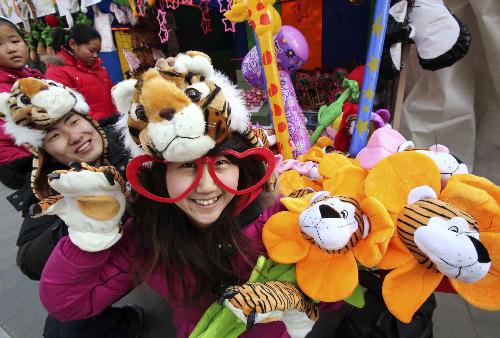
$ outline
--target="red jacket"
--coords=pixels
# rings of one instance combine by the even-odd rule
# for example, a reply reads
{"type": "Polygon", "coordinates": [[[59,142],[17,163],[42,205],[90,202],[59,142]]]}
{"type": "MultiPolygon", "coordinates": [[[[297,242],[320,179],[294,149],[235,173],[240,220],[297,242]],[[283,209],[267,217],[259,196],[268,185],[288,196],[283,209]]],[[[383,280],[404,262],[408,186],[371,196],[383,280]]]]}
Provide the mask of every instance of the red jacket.
{"type": "Polygon", "coordinates": [[[74,89],[82,94],[90,107],[90,116],[97,120],[111,116],[116,110],[111,97],[112,82],[106,70],[102,65],[102,62],[99,58],[90,68],[80,60],[76,58],[65,49],[60,49],[62,50],[57,54],[62,64],[55,64],[49,63],[45,74],[46,78],[59,82],[74,89]]]}
{"type": "MultiPolygon", "coordinates": [[[[11,137],[5,134],[3,126],[5,122],[0,119],[0,165],[3,165],[12,161],[18,158],[29,156],[32,154],[25,148],[15,145],[11,137]]],[[[44,76],[39,71],[25,67],[21,69],[13,69],[0,66],[0,93],[9,92],[16,81],[21,78],[30,77],[42,78],[44,76]]]]}

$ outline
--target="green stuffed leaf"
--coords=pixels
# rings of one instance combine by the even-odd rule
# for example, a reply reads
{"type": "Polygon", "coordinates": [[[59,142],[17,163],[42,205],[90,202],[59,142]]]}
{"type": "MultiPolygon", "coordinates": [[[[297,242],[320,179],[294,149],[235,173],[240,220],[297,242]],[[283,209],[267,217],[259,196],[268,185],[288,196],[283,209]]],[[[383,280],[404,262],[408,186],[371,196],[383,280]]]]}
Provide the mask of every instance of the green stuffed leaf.
{"type": "Polygon", "coordinates": [[[360,285],[358,284],[352,294],[348,298],[344,299],[345,302],[358,308],[363,308],[365,304],[364,294],[362,289],[360,285]]]}

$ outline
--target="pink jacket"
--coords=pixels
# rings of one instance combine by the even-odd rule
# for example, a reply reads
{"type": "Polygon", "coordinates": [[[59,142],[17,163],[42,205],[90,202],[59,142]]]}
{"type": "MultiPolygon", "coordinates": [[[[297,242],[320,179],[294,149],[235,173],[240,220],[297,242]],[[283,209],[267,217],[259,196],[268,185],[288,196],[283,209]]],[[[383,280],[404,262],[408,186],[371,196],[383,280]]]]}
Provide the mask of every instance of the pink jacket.
{"type": "MultiPolygon", "coordinates": [[[[0,119],[0,165],[8,163],[18,158],[29,156],[32,154],[25,148],[20,146],[16,146],[10,136],[5,134],[3,126],[5,122],[0,119]]],[[[37,70],[26,67],[18,70],[16,69],[12,69],[0,66],[0,93],[6,92],[10,92],[13,85],[18,79],[23,78],[30,77],[43,78],[43,74],[37,70]]]]}
{"type": "Polygon", "coordinates": [[[112,82],[106,70],[102,65],[102,61],[99,59],[90,67],[77,59],[63,48],[57,55],[58,59],[51,59],[49,62],[57,61],[62,64],[49,63],[45,74],[46,78],[56,81],[74,89],[83,95],[90,107],[90,116],[97,120],[111,116],[116,110],[111,97],[112,82]]]}
{"type": "MultiPolygon", "coordinates": [[[[100,252],[92,253],[82,251],[71,242],[68,237],[62,238],[54,250],[45,266],[40,283],[40,298],[45,307],[51,315],[63,321],[87,318],[98,314],[134,287],[131,271],[131,258],[134,254],[134,240],[130,222],[125,227],[123,238],[118,243],[109,249],[100,252]]],[[[164,271],[158,267],[146,281],[155,290],[171,305],[174,316],[174,323],[178,337],[188,337],[205,310],[215,299],[206,296],[201,302],[201,306],[191,307],[181,301],[173,302],[167,293],[166,280],[164,271]]],[[[260,249],[264,250],[261,239],[262,228],[264,224],[271,215],[281,210],[281,204],[278,202],[264,210],[258,218],[244,228],[244,233],[250,240],[260,244],[260,249]]],[[[265,324],[257,324],[241,337],[288,337],[284,325],[280,322],[265,324]]],[[[239,255],[233,259],[233,265],[242,280],[248,280],[251,270],[239,255]]]]}

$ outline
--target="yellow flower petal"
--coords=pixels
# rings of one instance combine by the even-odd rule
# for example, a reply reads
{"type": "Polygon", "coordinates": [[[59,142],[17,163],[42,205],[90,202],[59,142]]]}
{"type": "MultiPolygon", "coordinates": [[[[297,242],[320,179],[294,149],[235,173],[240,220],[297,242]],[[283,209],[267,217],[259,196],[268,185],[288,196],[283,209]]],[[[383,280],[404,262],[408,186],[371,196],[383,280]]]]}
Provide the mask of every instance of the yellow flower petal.
{"type": "Polygon", "coordinates": [[[324,156],[319,162],[318,170],[321,176],[325,178],[329,178],[333,176],[335,171],[343,167],[348,166],[353,166],[353,165],[346,156],[336,153],[329,153],[324,156]]]}
{"type": "Polygon", "coordinates": [[[358,271],[356,262],[353,254],[351,251],[341,254],[330,254],[314,245],[312,245],[308,255],[305,259],[297,263],[296,268],[296,273],[297,281],[302,291],[314,300],[331,302],[341,300],[350,296],[353,292],[358,283],[358,271]]]}
{"type": "Polygon", "coordinates": [[[488,274],[480,280],[474,283],[464,283],[454,279],[450,279],[450,282],[457,292],[469,303],[479,308],[491,311],[495,311],[500,310],[500,233],[480,233],[480,240],[487,249],[492,263],[488,274]]]}
{"type": "Polygon", "coordinates": [[[500,232],[500,188],[488,180],[484,178],[469,174],[453,175],[447,185],[441,194],[441,199],[455,206],[465,212],[471,215],[477,220],[480,231],[491,232],[500,232]]]}
{"type": "Polygon", "coordinates": [[[377,265],[378,268],[386,270],[391,270],[399,267],[415,259],[411,253],[402,242],[399,237],[395,228],[394,233],[389,242],[386,252],[380,261],[377,265]]]}
{"type": "Polygon", "coordinates": [[[329,191],[332,195],[352,197],[357,200],[361,200],[365,197],[364,188],[364,182],[367,175],[367,171],[359,167],[349,166],[345,166],[333,172],[332,176],[323,182],[323,190],[329,191]]]}
{"type": "Polygon", "coordinates": [[[263,228],[262,235],[262,239],[270,258],[279,263],[287,264],[296,262],[306,257],[312,244],[305,239],[304,239],[300,231],[298,223],[298,214],[286,211],[283,211],[276,214],[269,218],[263,228]]]}
{"type": "Polygon", "coordinates": [[[414,314],[437,287],[444,276],[435,269],[428,269],[423,265],[414,260],[390,272],[384,279],[382,290],[384,300],[391,313],[404,323],[410,323],[414,314]]]}
{"type": "Polygon", "coordinates": [[[365,189],[366,195],[377,199],[386,207],[393,218],[399,213],[403,206],[407,204],[407,200],[410,190],[416,187],[426,185],[430,187],[439,195],[441,188],[441,178],[439,169],[433,160],[429,157],[414,151],[407,151],[394,154],[385,158],[376,164],[369,172],[365,182],[365,189]]]}
{"type": "Polygon", "coordinates": [[[353,249],[354,255],[360,263],[366,267],[372,267],[379,263],[382,258],[385,254],[390,240],[394,232],[395,228],[394,224],[389,214],[382,204],[374,198],[369,197],[361,202],[361,209],[368,218],[370,224],[370,228],[368,236],[360,241],[353,249]]]}

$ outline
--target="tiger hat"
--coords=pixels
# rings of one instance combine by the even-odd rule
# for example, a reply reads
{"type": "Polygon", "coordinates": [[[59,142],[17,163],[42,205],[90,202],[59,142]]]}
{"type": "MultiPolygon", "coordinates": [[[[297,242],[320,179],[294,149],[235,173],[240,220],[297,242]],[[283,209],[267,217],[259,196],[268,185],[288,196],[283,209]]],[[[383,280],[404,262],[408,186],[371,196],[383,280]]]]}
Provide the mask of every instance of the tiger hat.
{"type": "Polygon", "coordinates": [[[34,154],[31,183],[34,194],[39,200],[47,196],[48,186],[45,176],[49,173],[46,169],[48,155],[42,148],[43,140],[48,129],[55,125],[60,119],[70,113],[77,113],[86,118],[98,131],[102,137],[104,149],[107,149],[107,138],[103,131],[94,120],[88,117],[89,107],[82,95],[68,87],[51,80],[32,78],[22,78],[15,82],[10,92],[0,93],[0,118],[5,120],[4,130],[14,141],[16,145],[25,146],[34,154]]]}
{"type": "Polygon", "coordinates": [[[250,123],[249,114],[242,100],[241,92],[222,73],[215,71],[208,56],[200,52],[191,51],[168,60],[162,60],[157,63],[157,67],[144,72],[139,79],[130,79],[117,84],[112,91],[112,96],[122,118],[119,123],[126,144],[136,156],[142,151],[156,158],[172,162],[184,162],[199,158],[227,138],[233,132],[245,134],[250,123]]]}

